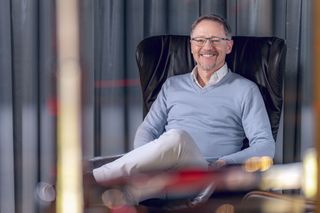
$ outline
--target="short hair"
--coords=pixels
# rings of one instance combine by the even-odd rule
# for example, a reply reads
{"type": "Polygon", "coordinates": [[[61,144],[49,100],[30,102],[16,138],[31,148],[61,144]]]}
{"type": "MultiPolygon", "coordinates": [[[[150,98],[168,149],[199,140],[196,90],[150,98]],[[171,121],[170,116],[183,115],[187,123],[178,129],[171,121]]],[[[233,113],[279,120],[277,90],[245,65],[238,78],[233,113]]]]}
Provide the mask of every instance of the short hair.
{"type": "Polygon", "coordinates": [[[232,33],[231,28],[227,21],[222,17],[218,15],[212,14],[210,15],[204,15],[197,18],[193,23],[191,27],[191,30],[190,35],[191,35],[196,27],[201,21],[206,20],[207,20],[220,23],[224,28],[225,33],[228,38],[230,38],[232,37],[232,33]]]}

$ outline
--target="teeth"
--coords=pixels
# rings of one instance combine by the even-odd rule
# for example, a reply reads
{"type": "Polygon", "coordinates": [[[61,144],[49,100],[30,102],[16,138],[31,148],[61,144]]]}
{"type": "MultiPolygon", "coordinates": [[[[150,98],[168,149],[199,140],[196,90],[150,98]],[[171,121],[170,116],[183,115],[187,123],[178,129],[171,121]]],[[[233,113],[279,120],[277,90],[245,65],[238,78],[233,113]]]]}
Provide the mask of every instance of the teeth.
{"type": "Polygon", "coordinates": [[[217,55],[217,54],[212,52],[209,52],[205,53],[200,53],[201,56],[208,57],[212,57],[217,55]]]}
{"type": "Polygon", "coordinates": [[[211,57],[215,55],[212,54],[200,54],[205,57],[211,57]]]}

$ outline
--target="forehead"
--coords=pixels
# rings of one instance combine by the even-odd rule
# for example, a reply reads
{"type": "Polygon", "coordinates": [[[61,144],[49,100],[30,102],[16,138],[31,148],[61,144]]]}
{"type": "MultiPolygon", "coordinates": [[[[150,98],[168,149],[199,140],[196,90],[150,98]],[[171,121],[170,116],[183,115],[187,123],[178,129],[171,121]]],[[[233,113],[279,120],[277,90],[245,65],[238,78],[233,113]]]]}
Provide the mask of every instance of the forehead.
{"type": "Polygon", "coordinates": [[[223,25],[221,23],[210,20],[202,20],[202,21],[198,23],[192,32],[192,35],[193,37],[198,36],[203,36],[207,37],[216,36],[226,36],[223,25]]]}

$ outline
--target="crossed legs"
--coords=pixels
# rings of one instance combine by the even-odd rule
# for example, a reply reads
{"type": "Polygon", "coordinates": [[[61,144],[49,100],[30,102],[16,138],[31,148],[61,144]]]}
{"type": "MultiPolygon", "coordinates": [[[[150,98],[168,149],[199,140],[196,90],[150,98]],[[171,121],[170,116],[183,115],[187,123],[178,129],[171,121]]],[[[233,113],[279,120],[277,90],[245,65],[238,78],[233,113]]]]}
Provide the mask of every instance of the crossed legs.
{"type": "MultiPolygon", "coordinates": [[[[189,134],[182,130],[172,129],[162,134],[159,138],[133,150],[129,152],[122,157],[112,162],[93,170],[93,174],[96,181],[101,184],[104,184],[115,179],[153,171],[162,171],[175,170],[183,168],[195,168],[208,169],[208,163],[202,156],[198,148],[189,134]]],[[[160,197],[164,196],[160,192],[163,186],[155,184],[156,180],[155,178],[154,181],[149,181],[131,187],[131,195],[137,202],[154,197],[160,197]]]]}

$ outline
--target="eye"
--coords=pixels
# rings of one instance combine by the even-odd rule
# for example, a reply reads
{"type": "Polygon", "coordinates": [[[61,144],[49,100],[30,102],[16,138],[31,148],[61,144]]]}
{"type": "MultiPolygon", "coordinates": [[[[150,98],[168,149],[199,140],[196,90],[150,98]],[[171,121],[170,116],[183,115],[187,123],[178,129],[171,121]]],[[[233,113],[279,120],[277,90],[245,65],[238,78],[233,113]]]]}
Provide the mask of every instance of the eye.
{"type": "Polygon", "coordinates": [[[191,42],[196,45],[201,47],[205,45],[207,40],[208,40],[210,45],[219,45],[221,44],[223,40],[231,40],[228,38],[224,38],[213,36],[209,38],[206,38],[202,37],[204,38],[199,37],[191,38],[191,42]]]}
{"type": "Polygon", "coordinates": [[[204,38],[192,38],[191,41],[195,44],[199,46],[203,46],[206,42],[206,39],[204,38]]]}
{"type": "Polygon", "coordinates": [[[210,41],[210,43],[217,43],[221,42],[222,39],[217,37],[213,38],[211,38],[210,41]]]}
{"type": "Polygon", "coordinates": [[[200,44],[201,45],[205,44],[206,40],[207,39],[197,38],[199,39],[195,39],[196,43],[200,44]]]}

